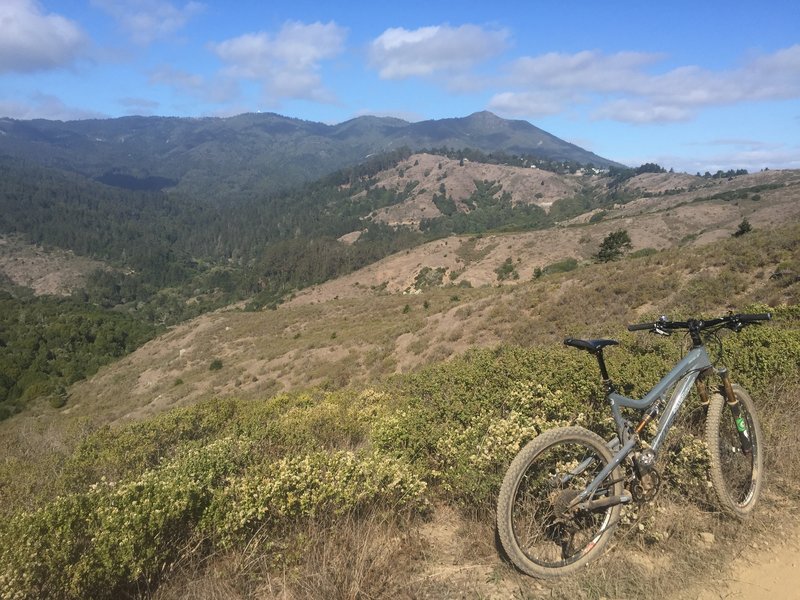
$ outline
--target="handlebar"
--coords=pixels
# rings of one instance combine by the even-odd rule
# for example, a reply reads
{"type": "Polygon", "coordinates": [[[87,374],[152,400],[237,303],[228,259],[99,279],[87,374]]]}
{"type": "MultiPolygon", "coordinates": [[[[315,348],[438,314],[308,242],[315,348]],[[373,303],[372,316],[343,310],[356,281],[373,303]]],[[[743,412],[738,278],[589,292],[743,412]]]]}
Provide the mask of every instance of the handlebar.
{"type": "Polygon", "coordinates": [[[671,321],[662,316],[657,322],[633,324],[627,326],[628,331],[651,331],[658,333],[666,334],[674,330],[686,330],[697,333],[707,329],[719,326],[726,327],[736,331],[741,330],[744,326],[758,322],[771,320],[771,313],[759,313],[755,314],[736,314],[707,320],[691,319],[684,321],[671,321]]]}

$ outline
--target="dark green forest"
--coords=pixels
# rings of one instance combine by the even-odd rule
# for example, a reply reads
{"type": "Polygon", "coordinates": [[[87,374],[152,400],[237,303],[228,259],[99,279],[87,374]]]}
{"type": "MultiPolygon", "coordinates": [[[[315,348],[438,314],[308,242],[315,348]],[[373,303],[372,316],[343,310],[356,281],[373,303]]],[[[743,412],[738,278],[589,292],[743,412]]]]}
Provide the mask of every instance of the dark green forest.
{"type": "Polygon", "coordinates": [[[152,337],[158,329],[132,316],[95,307],[79,300],[66,298],[14,296],[10,293],[0,291],[0,421],[21,410],[28,402],[43,396],[56,408],[66,403],[66,386],[95,373],[99,367],[134,350],[152,337]]]}

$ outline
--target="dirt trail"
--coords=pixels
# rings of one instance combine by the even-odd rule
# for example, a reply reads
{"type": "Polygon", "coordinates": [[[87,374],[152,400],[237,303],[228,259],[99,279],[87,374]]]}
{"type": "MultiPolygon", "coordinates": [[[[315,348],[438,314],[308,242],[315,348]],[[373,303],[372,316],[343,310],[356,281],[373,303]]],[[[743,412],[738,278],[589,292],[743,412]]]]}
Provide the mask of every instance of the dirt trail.
{"type": "Polygon", "coordinates": [[[674,596],[671,600],[800,600],[800,518],[792,514],[785,514],[783,523],[777,518],[772,530],[755,538],[742,548],[738,556],[721,572],[708,574],[702,582],[674,596]]]}
{"type": "Polygon", "coordinates": [[[769,538],[762,538],[749,544],[742,553],[725,572],[711,577],[694,592],[681,598],[695,598],[699,600],[782,600],[800,599],[800,522],[796,519],[783,525],[779,525],[769,538]]]}
{"type": "MultiPolygon", "coordinates": [[[[426,567],[417,580],[426,582],[427,598],[485,598],[489,600],[504,600],[508,598],[527,598],[564,597],[564,590],[551,590],[547,582],[529,578],[505,568],[494,547],[488,544],[480,548],[470,548],[470,538],[474,546],[475,533],[466,530],[476,527],[476,523],[467,523],[450,507],[442,506],[437,509],[435,518],[423,526],[420,532],[429,547],[426,567]]],[[[751,538],[732,561],[721,571],[713,571],[708,565],[698,564],[697,582],[679,591],[666,594],[663,600],[800,600],[800,516],[794,515],[795,505],[789,504],[782,524],[779,518],[772,519],[773,525],[751,538]]],[[[708,549],[723,548],[713,540],[701,542],[708,549]]],[[[616,597],[601,596],[606,600],[622,600],[616,597]]],[[[484,534],[490,535],[488,527],[484,534]]]]}

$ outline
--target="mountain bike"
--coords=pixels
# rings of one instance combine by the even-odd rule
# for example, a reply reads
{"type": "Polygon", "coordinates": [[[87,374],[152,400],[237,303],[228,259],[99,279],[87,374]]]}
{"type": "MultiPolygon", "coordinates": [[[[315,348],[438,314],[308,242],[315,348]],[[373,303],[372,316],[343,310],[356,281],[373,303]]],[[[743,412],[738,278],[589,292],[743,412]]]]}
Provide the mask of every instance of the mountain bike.
{"type": "Polygon", "coordinates": [[[534,577],[547,578],[571,574],[599,556],[615,532],[624,504],[652,501],[659,489],[661,479],[655,463],[673,424],[694,384],[706,413],[705,436],[709,451],[710,478],[722,511],[742,519],[750,515],[757,503],[763,479],[763,438],[752,398],[742,387],[732,383],[727,367],[714,367],[706,346],[712,339],[717,341],[721,359],[722,343],[717,333],[726,328],[737,333],[747,326],[771,319],[770,313],[732,315],[706,320],[669,321],[665,316],[654,322],[629,325],[628,331],[648,331],[665,336],[681,330],[686,332],[692,346],[681,360],[641,400],[623,396],[609,376],[603,354],[605,348],[619,343],[611,339],[565,339],[564,344],[589,352],[597,359],[605,393],[617,433],[610,441],[580,426],[559,427],[543,432],[520,450],[507,470],[498,496],[497,523],[499,537],[508,558],[523,572],[534,577]],[[635,424],[623,416],[622,408],[635,409],[641,420],[635,424]],[[719,383],[718,391],[710,393],[707,378],[716,373],[719,383]],[[646,435],[650,423],[656,423],[655,435],[646,435]]]}

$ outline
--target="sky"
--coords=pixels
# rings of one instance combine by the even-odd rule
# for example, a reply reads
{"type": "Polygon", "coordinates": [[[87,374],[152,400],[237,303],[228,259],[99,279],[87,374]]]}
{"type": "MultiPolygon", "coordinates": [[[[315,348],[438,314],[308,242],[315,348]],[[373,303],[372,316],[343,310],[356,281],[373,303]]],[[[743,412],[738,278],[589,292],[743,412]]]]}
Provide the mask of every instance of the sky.
{"type": "Polygon", "coordinates": [[[0,0],[0,118],[69,120],[137,115],[220,117],[259,111],[332,124],[363,115],[396,116],[409,121],[461,117],[486,109],[504,118],[525,120],[550,133],[611,160],[634,166],[650,162],[690,173],[733,169],[800,168],[800,3],[796,0],[752,0],[567,2],[441,0],[389,2],[283,0],[0,0]]]}

